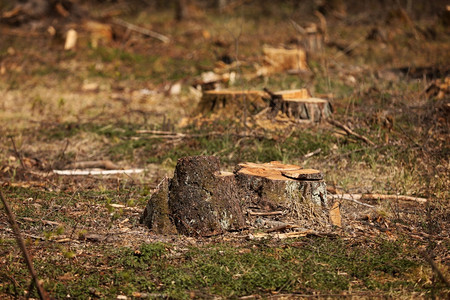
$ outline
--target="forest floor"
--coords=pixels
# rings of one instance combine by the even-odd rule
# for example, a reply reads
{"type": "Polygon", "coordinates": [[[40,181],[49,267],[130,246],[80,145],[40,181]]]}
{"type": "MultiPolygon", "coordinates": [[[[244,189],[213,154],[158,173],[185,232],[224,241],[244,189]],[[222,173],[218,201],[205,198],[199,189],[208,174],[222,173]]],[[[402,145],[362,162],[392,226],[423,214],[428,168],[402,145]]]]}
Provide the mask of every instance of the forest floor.
{"type": "MultiPolygon", "coordinates": [[[[327,36],[323,48],[307,53],[309,71],[296,74],[280,72],[262,76],[253,76],[263,63],[262,46],[295,46],[303,41],[294,24],[320,23],[312,8],[305,4],[296,6],[288,2],[278,6],[268,3],[260,7],[253,1],[220,13],[211,8],[191,8],[191,18],[177,22],[172,9],[118,1],[83,7],[87,14],[48,17],[18,24],[0,23],[0,188],[15,214],[43,287],[54,298],[130,298],[324,298],[337,297],[360,298],[390,297],[406,299],[428,297],[448,299],[450,274],[450,146],[449,139],[450,105],[450,32],[439,16],[414,14],[406,15],[404,10],[360,10],[343,18],[327,17],[327,36]],[[219,157],[224,169],[231,171],[237,163],[278,161],[322,170],[331,193],[392,195],[389,199],[360,200],[363,204],[347,200],[341,202],[342,228],[333,228],[333,234],[315,233],[291,239],[281,239],[276,234],[257,240],[253,231],[245,230],[212,237],[160,236],[138,223],[152,191],[165,176],[172,176],[178,158],[192,155],[214,155],[219,157]],[[222,84],[235,90],[279,90],[307,88],[313,96],[326,96],[333,106],[333,118],[373,142],[369,144],[328,122],[288,125],[281,128],[248,127],[243,119],[192,118],[202,93],[194,86],[202,73],[226,69],[233,79],[222,84]],[[145,169],[142,173],[122,175],[64,176],[53,173],[73,162],[109,160],[122,169],[145,169]],[[117,18],[171,37],[167,43],[125,28],[117,22],[117,18]],[[64,51],[65,33],[71,27],[78,32],[76,48],[64,51]],[[184,133],[178,137],[150,134],[142,131],[184,133]],[[85,21],[94,19],[108,27],[100,29],[85,21]],[[413,200],[404,201],[397,195],[410,196],[413,200]],[[424,202],[414,201],[413,197],[428,199],[424,202]]],[[[38,297],[35,288],[28,296],[31,279],[3,208],[0,204],[0,299],[38,297]]],[[[3,5],[2,14],[13,8],[3,5]]]]}

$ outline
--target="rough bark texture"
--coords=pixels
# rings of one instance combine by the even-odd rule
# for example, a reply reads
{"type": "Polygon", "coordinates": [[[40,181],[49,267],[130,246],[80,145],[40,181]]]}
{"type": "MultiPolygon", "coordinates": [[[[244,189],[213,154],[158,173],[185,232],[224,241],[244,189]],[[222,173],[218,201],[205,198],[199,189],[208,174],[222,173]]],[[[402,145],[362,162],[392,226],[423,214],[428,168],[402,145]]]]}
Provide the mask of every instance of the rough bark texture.
{"type": "Polygon", "coordinates": [[[238,193],[234,187],[234,176],[224,175],[220,172],[220,167],[218,158],[211,156],[196,156],[179,159],[176,168],[174,177],[171,182],[169,190],[169,205],[175,225],[179,233],[190,235],[212,235],[221,233],[225,230],[240,229],[244,224],[243,216],[238,201],[238,193]]]}
{"type": "Polygon", "coordinates": [[[266,104],[263,99],[265,93],[260,91],[239,91],[220,90],[216,91],[208,91],[204,92],[197,109],[197,113],[205,114],[212,113],[217,113],[224,117],[231,117],[242,114],[246,110],[249,114],[253,114],[266,107],[266,104]]]}
{"type": "Polygon", "coordinates": [[[141,215],[140,223],[145,225],[150,228],[154,232],[160,234],[173,234],[177,233],[176,228],[170,218],[170,212],[168,204],[169,184],[169,180],[166,176],[159,184],[157,188],[156,188],[147,204],[147,205],[142,216],[141,215]]]}
{"type": "Polygon", "coordinates": [[[271,95],[273,101],[278,99],[278,106],[272,108],[271,114],[275,115],[280,112],[293,120],[307,120],[313,122],[318,122],[329,117],[332,112],[332,108],[330,104],[327,100],[316,98],[312,98],[307,89],[299,89],[297,90],[288,90],[277,92],[271,95]]]}
{"type": "Polygon", "coordinates": [[[262,210],[269,211],[283,211],[283,215],[296,222],[299,225],[310,227],[323,226],[329,224],[328,213],[328,204],[326,194],[326,183],[322,180],[299,180],[287,177],[282,173],[287,172],[295,172],[299,175],[302,171],[301,167],[290,165],[283,165],[278,162],[273,162],[266,164],[242,164],[237,168],[236,173],[237,181],[244,196],[247,207],[256,207],[262,210]]]}
{"type": "Polygon", "coordinates": [[[324,119],[327,119],[331,114],[331,107],[328,101],[326,100],[315,98],[311,98],[307,99],[286,99],[282,102],[281,107],[281,112],[285,114],[290,118],[297,120],[308,120],[312,122],[319,122],[324,119]]]}

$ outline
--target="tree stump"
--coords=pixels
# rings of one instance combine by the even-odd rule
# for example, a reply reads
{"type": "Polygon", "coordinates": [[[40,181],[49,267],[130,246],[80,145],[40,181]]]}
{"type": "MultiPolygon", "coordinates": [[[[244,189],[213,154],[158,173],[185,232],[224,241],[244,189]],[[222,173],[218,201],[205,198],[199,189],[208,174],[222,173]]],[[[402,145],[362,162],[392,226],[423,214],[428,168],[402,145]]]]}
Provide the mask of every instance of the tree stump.
{"type": "Polygon", "coordinates": [[[287,90],[274,93],[267,91],[271,96],[271,111],[269,114],[272,118],[279,113],[283,114],[294,121],[300,121],[319,122],[331,116],[332,110],[331,104],[327,100],[311,97],[307,89],[299,89],[297,90],[287,90]]]}
{"type": "Polygon", "coordinates": [[[273,162],[264,164],[246,163],[239,164],[233,173],[220,171],[219,159],[212,156],[193,156],[179,159],[176,167],[174,176],[171,180],[165,179],[161,182],[151,197],[140,221],[155,232],[164,234],[177,233],[193,236],[209,236],[223,233],[232,230],[238,230],[249,226],[254,228],[262,216],[269,224],[293,224],[297,227],[304,227],[310,229],[321,229],[330,224],[330,220],[336,219],[338,210],[333,210],[333,216],[330,215],[326,192],[326,185],[323,180],[323,176],[318,170],[304,169],[299,166],[283,164],[279,162],[273,162]]]}
{"type": "Polygon", "coordinates": [[[156,233],[161,234],[173,234],[177,233],[177,230],[173,223],[171,219],[171,215],[168,204],[169,184],[169,180],[166,176],[159,184],[153,193],[144,210],[143,214],[140,219],[140,223],[145,224],[156,233]]]}
{"type": "Polygon", "coordinates": [[[300,166],[283,164],[279,162],[273,162],[264,164],[243,163],[238,166],[235,172],[237,181],[244,196],[246,208],[253,207],[263,211],[281,211],[284,216],[295,223],[306,227],[317,226],[321,227],[329,224],[328,210],[329,206],[327,199],[326,184],[323,180],[323,176],[319,171],[311,169],[302,169],[300,166]]]}
{"type": "Polygon", "coordinates": [[[174,177],[171,182],[169,193],[169,205],[174,223],[179,233],[190,235],[198,235],[203,236],[219,234],[227,230],[239,229],[244,226],[244,221],[242,211],[238,201],[239,195],[233,174],[220,172],[220,167],[218,158],[211,156],[195,156],[193,157],[186,157],[178,160],[174,177]]]}
{"type": "Polygon", "coordinates": [[[197,108],[197,114],[217,113],[222,117],[231,117],[242,114],[245,111],[251,114],[256,113],[266,107],[266,104],[263,99],[265,93],[261,91],[242,91],[220,90],[211,90],[203,93],[202,98],[197,108]]]}
{"type": "Polygon", "coordinates": [[[265,65],[257,71],[257,74],[265,76],[275,73],[287,71],[292,72],[297,72],[308,71],[309,69],[307,62],[306,52],[303,49],[299,48],[294,49],[276,48],[266,46],[263,47],[264,61],[265,65]]]}

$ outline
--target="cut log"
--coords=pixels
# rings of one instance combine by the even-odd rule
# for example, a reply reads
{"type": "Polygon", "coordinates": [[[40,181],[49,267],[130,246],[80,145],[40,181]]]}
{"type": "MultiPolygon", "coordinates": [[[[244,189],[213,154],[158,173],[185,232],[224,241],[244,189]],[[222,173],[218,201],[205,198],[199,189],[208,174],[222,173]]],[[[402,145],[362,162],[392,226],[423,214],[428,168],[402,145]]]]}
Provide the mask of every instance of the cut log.
{"type": "Polygon", "coordinates": [[[213,90],[204,92],[197,109],[197,114],[202,114],[215,113],[219,114],[223,117],[232,117],[243,113],[245,110],[251,114],[253,114],[261,110],[267,106],[263,99],[265,93],[261,91],[249,91],[213,90]]]}

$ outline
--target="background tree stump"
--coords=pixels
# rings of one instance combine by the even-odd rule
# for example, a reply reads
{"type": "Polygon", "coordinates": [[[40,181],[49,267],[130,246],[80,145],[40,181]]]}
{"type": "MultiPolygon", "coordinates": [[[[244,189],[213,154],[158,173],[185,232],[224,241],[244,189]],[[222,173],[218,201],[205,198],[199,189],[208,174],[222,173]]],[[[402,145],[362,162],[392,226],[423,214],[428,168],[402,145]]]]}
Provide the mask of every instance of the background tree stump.
{"type": "Polygon", "coordinates": [[[197,114],[202,114],[215,113],[220,115],[220,117],[233,117],[237,115],[241,115],[245,111],[251,114],[254,114],[266,107],[267,105],[263,99],[265,93],[261,91],[242,91],[220,90],[211,90],[203,93],[202,98],[197,108],[197,114]]]}
{"type": "Polygon", "coordinates": [[[331,104],[326,100],[312,97],[307,89],[299,89],[297,90],[289,90],[281,91],[271,94],[272,101],[278,101],[279,105],[275,109],[275,111],[272,110],[271,114],[275,115],[280,112],[293,120],[306,120],[312,122],[319,122],[329,117],[332,112],[331,104]]]}

